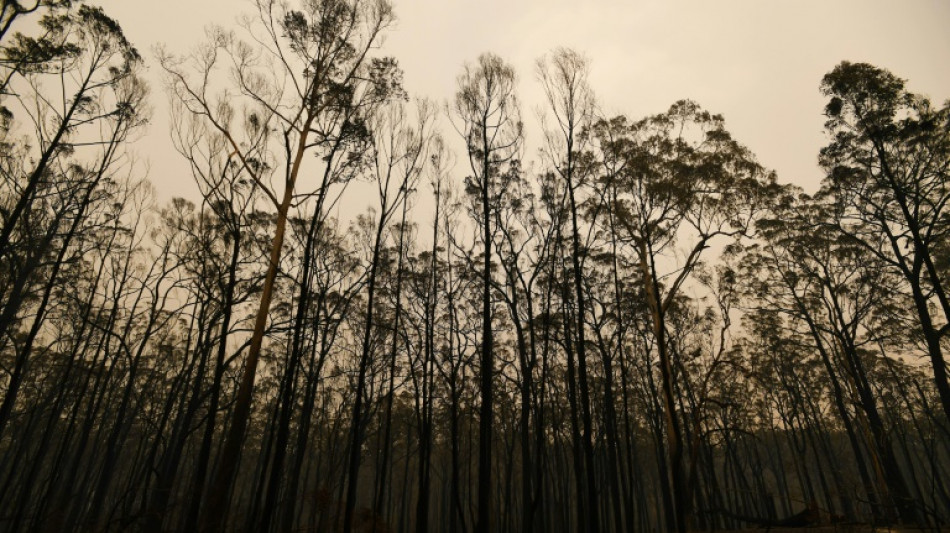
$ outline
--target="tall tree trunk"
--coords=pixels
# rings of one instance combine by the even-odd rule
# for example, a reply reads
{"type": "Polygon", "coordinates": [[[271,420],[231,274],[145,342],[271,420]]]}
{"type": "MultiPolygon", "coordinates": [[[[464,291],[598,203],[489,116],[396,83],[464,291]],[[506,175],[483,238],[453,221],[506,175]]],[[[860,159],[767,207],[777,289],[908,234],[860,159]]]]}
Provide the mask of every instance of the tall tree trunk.
{"type": "Polygon", "coordinates": [[[655,274],[655,267],[652,263],[653,256],[645,239],[641,239],[639,246],[641,268],[647,300],[652,317],[652,327],[660,360],[660,364],[663,410],[665,419],[666,439],[669,467],[668,474],[671,481],[671,490],[674,524],[668,525],[679,533],[685,533],[690,514],[689,503],[686,496],[685,475],[683,468],[683,450],[679,420],[676,411],[676,405],[673,381],[673,368],[666,338],[665,312],[659,298],[659,284],[655,274]]]}
{"type": "MultiPolygon", "coordinates": [[[[595,469],[592,431],[593,433],[588,372],[585,317],[586,309],[582,277],[582,266],[577,208],[573,179],[569,171],[567,183],[571,220],[571,258],[573,274],[573,286],[575,293],[576,348],[583,429],[582,443],[586,469],[585,494],[578,496],[587,499],[588,512],[587,521],[584,530],[590,533],[599,533],[599,518],[596,510],[598,500],[594,475],[595,469]]],[[[572,143],[568,143],[568,168],[572,168],[572,143]]]]}
{"type": "MultiPolygon", "coordinates": [[[[489,533],[493,530],[492,521],[494,514],[492,504],[492,458],[493,424],[493,383],[494,367],[491,289],[492,280],[491,265],[493,232],[491,228],[492,210],[490,203],[491,174],[490,151],[485,149],[482,161],[481,207],[483,219],[483,232],[482,236],[484,248],[482,271],[482,329],[481,350],[479,370],[481,404],[479,414],[478,512],[474,533],[489,533]]],[[[487,148],[491,145],[487,137],[487,128],[483,128],[482,146],[487,148]]]]}
{"type": "Polygon", "coordinates": [[[278,208],[275,233],[272,241],[268,265],[249,349],[236,398],[230,426],[222,448],[217,472],[211,485],[207,504],[201,520],[201,532],[214,533],[223,529],[245,434],[250,414],[255,378],[274,289],[285,234],[288,213],[294,194],[295,183],[307,144],[307,135],[314,117],[310,115],[304,123],[298,140],[296,153],[286,180],[283,198],[278,208]]]}

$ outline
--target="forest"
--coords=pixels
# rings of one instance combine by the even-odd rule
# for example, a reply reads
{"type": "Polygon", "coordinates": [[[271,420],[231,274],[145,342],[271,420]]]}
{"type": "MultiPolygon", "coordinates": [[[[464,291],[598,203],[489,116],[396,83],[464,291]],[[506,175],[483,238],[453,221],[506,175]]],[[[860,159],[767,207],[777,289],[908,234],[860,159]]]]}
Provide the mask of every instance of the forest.
{"type": "Polygon", "coordinates": [[[604,115],[595,101],[587,55],[561,47],[539,58],[534,72],[517,72],[503,57],[487,52],[458,67],[455,94],[444,103],[407,94],[399,63],[379,45],[397,17],[387,0],[253,0],[243,25],[209,30],[206,42],[140,52],[108,12],[78,0],[1,0],[0,31],[0,531],[379,532],[716,531],[785,526],[904,526],[936,531],[950,524],[950,385],[945,358],[950,349],[950,107],[909,91],[899,73],[844,58],[813,84],[823,97],[826,144],[816,155],[825,177],[811,195],[764,166],[727,128],[726,119],[690,100],[670,101],[667,112],[641,117],[604,115]],[[202,195],[161,201],[133,145],[148,129],[155,102],[165,98],[171,110],[171,140],[202,195]],[[519,102],[518,77],[542,89],[546,105],[531,148],[525,141],[532,114],[519,102]],[[160,71],[164,85],[146,82],[145,68],[160,71]]]}

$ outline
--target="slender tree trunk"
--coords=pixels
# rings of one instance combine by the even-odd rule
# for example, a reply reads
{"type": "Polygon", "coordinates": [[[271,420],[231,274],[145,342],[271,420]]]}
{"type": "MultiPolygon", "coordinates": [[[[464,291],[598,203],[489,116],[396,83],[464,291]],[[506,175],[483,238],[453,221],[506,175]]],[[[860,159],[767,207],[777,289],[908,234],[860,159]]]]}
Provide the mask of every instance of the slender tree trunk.
{"type": "Polygon", "coordinates": [[[245,433],[250,414],[255,378],[274,289],[286,228],[288,211],[294,195],[294,186],[307,144],[307,137],[313,117],[309,116],[305,122],[298,140],[297,149],[285,186],[283,198],[278,208],[275,232],[271,247],[269,261],[249,350],[237,394],[231,423],[222,448],[217,472],[211,485],[209,496],[200,528],[204,533],[214,533],[223,529],[245,433]]]}
{"type": "Polygon", "coordinates": [[[234,220],[235,228],[232,235],[232,244],[228,270],[228,278],[224,291],[222,309],[223,313],[216,353],[206,424],[196,462],[196,468],[190,502],[183,529],[190,533],[198,531],[201,504],[204,500],[204,488],[210,461],[213,440],[224,372],[227,352],[227,342],[230,329],[237,283],[237,270],[240,254],[242,234],[239,220],[234,220]]]}
{"type": "MultiPolygon", "coordinates": [[[[594,474],[595,470],[592,431],[593,433],[588,372],[585,317],[586,308],[583,287],[579,228],[574,186],[572,178],[569,173],[567,180],[567,185],[571,219],[571,258],[573,273],[573,287],[575,292],[576,348],[583,429],[582,443],[586,469],[585,494],[578,496],[587,499],[588,513],[587,520],[584,530],[590,533],[599,533],[599,519],[596,511],[598,499],[594,474]]],[[[569,143],[569,161],[572,157],[571,143],[569,143]]],[[[568,167],[573,165],[569,162],[568,167]]]]}
{"type": "Polygon", "coordinates": [[[353,518],[356,502],[363,436],[364,401],[366,376],[368,370],[372,337],[375,324],[375,304],[377,273],[388,207],[384,196],[375,235],[368,277],[366,318],[363,325],[364,329],[360,357],[358,363],[358,373],[352,415],[349,458],[346,478],[347,482],[343,527],[343,533],[352,532],[353,518]]]}
{"type": "Polygon", "coordinates": [[[674,523],[668,526],[679,533],[686,533],[690,511],[687,499],[683,466],[683,451],[679,421],[676,412],[676,406],[673,383],[673,367],[667,345],[664,313],[659,297],[659,286],[651,262],[652,255],[646,240],[640,240],[640,263],[649,306],[652,316],[652,326],[660,361],[662,395],[666,432],[667,449],[669,464],[668,474],[671,480],[671,491],[674,523]]]}
{"type": "MultiPolygon", "coordinates": [[[[486,149],[483,155],[481,194],[481,207],[483,218],[482,236],[484,248],[482,271],[482,331],[480,365],[480,387],[481,403],[479,415],[479,439],[478,494],[478,513],[474,533],[489,533],[493,530],[492,521],[494,514],[492,506],[492,453],[493,431],[493,385],[494,367],[491,290],[491,266],[493,231],[491,226],[492,210],[490,203],[491,177],[492,169],[489,158],[490,152],[486,149]]],[[[483,128],[482,146],[487,147],[491,146],[487,136],[487,128],[483,128]]]]}

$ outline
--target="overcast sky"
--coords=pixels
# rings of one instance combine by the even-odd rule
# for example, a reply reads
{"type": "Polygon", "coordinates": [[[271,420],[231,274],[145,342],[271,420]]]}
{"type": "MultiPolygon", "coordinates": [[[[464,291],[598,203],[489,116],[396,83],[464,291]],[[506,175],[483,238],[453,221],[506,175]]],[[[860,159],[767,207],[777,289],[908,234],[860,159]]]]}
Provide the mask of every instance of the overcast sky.
{"type": "MultiPolygon", "coordinates": [[[[777,171],[781,181],[795,183],[813,192],[821,178],[816,152],[825,144],[822,111],[825,102],[818,89],[822,76],[842,60],[867,62],[888,69],[908,81],[910,88],[941,103],[950,97],[950,2],[942,0],[674,0],[395,0],[398,24],[387,34],[382,54],[396,56],[405,72],[405,84],[411,95],[445,101],[452,98],[461,66],[486,51],[496,52],[517,68],[527,135],[539,135],[533,108],[541,103],[533,68],[535,59],[557,46],[571,47],[586,54],[592,61],[591,82],[603,111],[637,118],[667,109],[676,100],[689,97],[711,112],[723,114],[733,135],[752,150],[764,165],[777,171]]],[[[129,39],[146,55],[153,86],[154,119],[147,135],[138,141],[137,151],[151,162],[151,177],[163,200],[175,195],[194,197],[197,193],[184,162],[178,161],[169,141],[166,98],[160,85],[160,70],[154,63],[153,46],[163,42],[170,52],[185,52],[202,41],[208,24],[232,25],[239,13],[251,11],[246,0],[99,0],[108,14],[119,21],[129,39]]]]}

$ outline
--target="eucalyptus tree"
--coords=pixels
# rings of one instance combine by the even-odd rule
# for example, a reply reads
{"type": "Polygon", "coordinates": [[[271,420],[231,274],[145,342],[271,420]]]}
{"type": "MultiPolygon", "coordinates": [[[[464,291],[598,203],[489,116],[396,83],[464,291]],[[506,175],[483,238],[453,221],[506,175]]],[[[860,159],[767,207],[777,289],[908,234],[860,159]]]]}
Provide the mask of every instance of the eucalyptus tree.
{"type": "MultiPolygon", "coordinates": [[[[833,424],[826,414],[820,420],[809,415],[810,405],[822,404],[841,387],[836,374],[830,380],[820,358],[810,351],[809,335],[794,320],[782,314],[779,309],[764,306],[759,309],[747,309],[743,317],[746,333],[738,342],[738,347],[746,356],[747,377],[755,387],[752,409],[755,417],[752,426],[769,444],[775,457],[772,468],[781,478],[779,486],[779,500],[785,514],[791,514],[793,495],[795,488],[804,497],[824,502],[828,510],[834,509],[831,493],[817,494],[812,481],[814,471],[825,469],[833,479],[846,483],[855,478],[849,464],[840,453],[822,454],[818,446],[811,446],[817,468],[809,468],[806,446],[798,447],[798,443],[806,440],[805,436],[820,433],[833,424]],[[832,465],[829,469],[823,464],[822,457],[832,465]]],[[[858,487],[867,488],[865,484],[858,484],[853,490],[837,492],[842,511],[848,517],[849,497],[863,499],[872,505],[876,504],[876,492],[859,496],[858,487]]],[[[854,455],[856,465],[862,466],[863,456],[854,455]]],[[[727,504],[730,498],[723,498],[727,504]]]]}
{"type": "MultiPolygon", "coordinates": [[[[258,19],[244,26],[250,39],[247,43],[222,30],[213,31],[209,44],[186,60],[165,55],[161,58],[173,95],[183,103],[186,110],[205,121],[225,138],[230,152],[277,210],[276,224],[254,329],[222,454],[201,521],[201,529],[210,531],[222,528],[251,408],[252,395],[290,209],[302,194],[311,194],[298,183],[305,158],[314,153],[324,155],[340,141],[359,158],[366,135],[365,118],[368,109],[387,99],[399,83],[395,61],[370,58],[369,53],[393,18],[391,7],[383,0],[304,2],[298,10],[271,0],[256,1],[258,19]],[[216,93],[221,83],[215,77],[221,69],[230,72],[236,86],[216,93]],[[268,160],[260,161],[247,151],[266,142],[268,160]]],[[[325,182],[313,185],[318,188],[331,185],[325,182]]]]}
{"type": "MultiPolygon", "coordinates": [[[[194,354],[188,358],[195,368],[188,367],[192,386],[181,388],[182,404],[176,411],[167,445],[157,459],[155,482],[143,511],[145,529],[156,530],[162,527],[177,480],[184,478],[181,466],[187,459],[186,446],[192,431],[202,424],[195,421],[207,400],[207,408],[194,471],[190,472],[195,496],[190,504],[192,515],[196,512],[203,493],[228,361],[237,355],[229,357],[228,341],[234,328],[243,324],[235,316],[260,284],[260,276],[255,274],[262,259],[248,237],[252,233],[250,215],[260,196],[253,180],[240,177],[244,170],[228,153],[225,138],[203,122],[182,111],[181,102],[172,101],[172,138],[175,148],[187,162],[204,200],[194,213],[175,219],[189,238],[179,262],[189,277],[183,288],[195,302],[195,320],[198,331],[194,354]]],[[[190,483],[179,483],[185,488],[190,483]]]]}
{"type": "MultiPolygon", "coordinates": [[[[741,399],[741,390],[747,386],[741,353],[736,350],[732,337],[732,314],[739,297],[738,276],[733,266],[734,261],[733,250],[724,251],[715,267],[698,264],[693,275],[702,296],[688,296],[684,294],[671,306],[669,316],[670,340],[670,348],[679,373],[677,384],[680,405],[683,415],[684,452],[688,454],[686,484],[695,488],[696,506],[703,513],[696,517],[702,527],[708,527],[709,513],[714,509],[722,487],[717,484],[715,473],[716,461],[714,446],[717,442],[724,445],[723,467],[734,461],[734,469],[739,470],[738,443],[746,431],[747,409],[741,399]]],[[[749,502],[751,489],[743,472],[735,472],[740,487],[744,492],[743,501],[749,502]]]]}
{"type": "Polygon", "coordinates": [[[117,197],[113,209],[116,242],[111,254],[98,257],[92,268],[101,270],[95,275],[99,282],[90,298],[92,310],[80,318],[87,338],[77,356],[81,367],[78,389],[71,397],[70,429],[65,432],[58,451],[62,462],[50,484],[43,507],[55,510],[38,517],[40,527],[55,530],[77,527],[81,521],[89,527],[97,527],[106,518],[103,509],[128,432],[141,405],[132,393],[141,386],[149,364],[151,343],[169,324],[176,314],[164,312],[163,307],[175,283],[174,269],[169,262],[166,251],[157,250],[156,261],[148,263],[153,249],[144,245],[149,236],[147,226],[152,220],[150,188],[145,184],[126,184],[128,190],[123,197],[117,197]],[[80,501],[74,498],[77,493],[90,495],[80,501]]]}
{"type": "MultiPolygon", "coordinates": [[[[16,509],[15,522],[19,523],[32,513],[32,519],[41,520],[49,516],[35,511],[43,508],[51,492],[71,484],[71,477],[62,471],[69,449],[69,439],[76,437],[66,429],[76,426],[83,413],[78,407],[83,401],[91,401],[79,384],[88,377],[101,377],[95,365],[103,363],[95,349],[102,336],[91,323],[101,316],[95,311],[110,301],[103,295],[109,263],[121,263],[121,253],[111,254],[129,244],[126,236],[132,200],[143,187],[104,179],[87,203],[69,215],[77,216],[69,222],[69,228],[50,268],[50,276],[32,314],[32,325],[18,337],[14,345],[18,353],[17,361],[30,354],[28,363],[7,392],[20,394],[11,413],[7,451],[16,453],[17,462],[11,463],[2,496],[12,502],[11,509],[16,509]],[[78,409],[67,409],[73,401],[78,409]]],[[[74,465],[78,474],[83,463],[77,461],[74,465]]]]}
{"type": "MultiPolygon", "coordinates": [[[[329,219],[329,210],[339,203],[351,181],[362,174],[370,164],[367,157],[363,157],[362,151],[370,151],[369,139],[364,139],[362,144],[351,136],[341,135],[326,143],[320,187],[300,207],[310,210],[310,215],[300,220],[301,224],[295,233],[302,242],[302,252],[291,259],[298,265],[296,279],[296,303],[292,318],[290,341],[284,362],[277,407],[279,411],[266,497],[262,511],[261,529],[269,529],[273,520],[292,521],[296,501],[288,501],[280,518],[275,516],[284,475],[285,458],[288,453],[291,421],[296,407],[295,395],[306,349],[306,324],[314,306],[326,298],[329,287],[316,284],[315,256],[323,253],[334,230],[329,219]]],[[[373,113],[362,107],[354,106],[343,110],[342,122],[364,120],[373,113]]],[[[362,279],[351,282],[350,292],[357,290],[364,284],[362,279]]],[[[391,88],[394,98],[405,96],[396,85],[391,88]]],[[[307,376],[308,381],[320,378],[319,367],[316,372],[307,376]]],[[[280,529],[279,521],[274,527],[280,529]]],[[[388,68],[393,65],[388,63],[384,66],[388,68]]]]}
{"type": "MultiPolygon", "coordinates": [[[[0,344],[4,344],[23,307],[35,290],[52,287],[77,235],[83,231],[93,203],[104,194],[103,188],[119,173],[130,170],[123,144],[144,121],[146,88],[136,76],[139,56],[116,23],[98,9],[82,6],[75,10],[51,11],[42,18],[40,25],[52,34],[46,37],[58,45],[46,47],[38,40],[18,34],[2,46],[2,55],[10,61],[32,62],[12,72],[3,101],[7,114],[2,131],[2,156],[0,160],[0,271],[5,272],[0,287],[0,344]]],[[[31,352],[31,342],[18,353],[0,411],[0,434],[10,417],[31,352]]],[[[43,303],[33,325],[38,327],[47,308],[43,303]]]]}
{"type": "Polygon", "coordinates": [[[582,242],[579,220],[580,189],[585,186],[591,175],[591,166],[583,164],[580,160],[587,150],[588,137],[583,134],[594,122],[594,97],[588,83],[588,61],[575,51],[559,49],[537,63],[538,73],[554,123],[553,127],[545,133],[545,155],[551,168],[549,179],[562,180],[570,224],[570,262],[574,302],[574,334],[578,365],[578,371],[583,427],[582,442],[584,462],[584,493],[578,496],[578,500],[586,500],[587,513],[578,513],[578,529],[595,533],[599,531],[594,471],[593,429],[588,371],[585,292],[583,286],[586,243],[582,242]]]}
{"type": "MultiPolygon", "coordinates": [[[[426,168],[435,208],[432,224],[431,243],[429,250],[419,254],[417,261],[421,267],[410,280],[422,305],[422,336],[421,393],[417,398],[417,423],[419,427],[419,439],[418,490],[416,514],[416,530],[422,532],[430,530],[430,520],[432,473],[432,458],[436,434],[433,421],[435,407],[437,355],[451,345],[450,332],[438,327],[439,318],[446,316],[440,292],[445,291],[444,275],[448,272],[448,265],[440,252],[446,248],[442,245],[444,217],[451,194],[448,190],[448,170],[452,163],[451,156],[441,136],[434,136],[431,145],[431,154],[426,168]]],[[[402,299],[403,259],[401,254],[397,262],[396,295],[393,340],[391,349],[389,402],[387,406],[387,432],[391,424],[391,407],[395,369],[395,355],[402,299]]],[[[399,232],[398,250],[402,255],[408,231],[405,202],[399,232]]],[[[410,367],[410,375],[414,377],[416,373],[410,367]]]]}
{"type": "MultiPolygon", "coordinates": [[[[24,427],[17,423],[14,442],[20,441],[20,446],[10,447],[9,451],[22,449],[33,439],[32,414],[38,414],[35,394],[42,391],[57,391],[47,396],[53,400],[47,410],[49,417],[43,428],[43,435],[31,465],[25,469],[28,477],[44,463],[48,452],[55,450],[54,438],[66,404],[70,399],[77,371],[82,372],[85,348],[89,345],[85,304],[91,307],[103,270],[95,268],[95,257],[105,257],[125,226],[116,215],[124,210],[123,187],[116,184],[100,191],[88,209],[89,215],[82,223],[83,228],[74,236],[74,245],[60,250],[61,273],[57,275],[55,266],[27,337],[21,345],[15,345],[21,354],[31,352],[34,341],[40,348],[29,364],[33,370],[22,374],[28,386],[23,392],[31,392],[14,412],[31,413],[24,427]],[[57,371],[48,372],[57,356],[50,358],[51,353],[59,355],[63,363],[57,371]]],[[[20,459],[9,463],[11,476],[17,469],[14,465],[23,463],[20,459]]],[[[13,488],[8,477],[6,487],[13,488]]],[[[62,416],[71,423],[76,419],[62,416]]],[[[20,450],[14,457],[22,457],[20,450]]],[[[4,490],[0,496],[7,497],[4,490]]]]}
{"type": "MultiPolygon", "coordinates": [[[[147,256],[138,255],[137,259],[147,265],[137,283],[135,297],[122,304],[128,311],[127,323],[118,335],[112,334],[118,343],[117,358],[120,353],[125,360],[124,381],[116,392],[114,422],[104,415],[101,424],[112,422],[112,427],[103,444],[103,456],[101,470],[87,511],[88,521],[100,527],[110,521],[116,510],[114,502],[123,499],[119,497],[114,498],[111,510],[106,513],[107,494],[124,494],[116,488],[117,476],[116,471],[123,458],[132,428],[145,407],[146,394],[155,382],[151,378],[150,368],[160,368],[168,362],[162,360],[163,352],[159,347],[166,338],[174,338],[181,308],[188,303],[176,303],[182,280],[179,259],[185,239],[180,226],[164,234],[150,231],[146,235],[154,238],[154,245],[147,256]]],[[[133,487],[123,487],[125,495],[136,492],[133,487]]],[[[141,232],[146,233],[148,220],[143,219],[141,232]]],[[[146,434],[145,440],[160,436],[146,434]]]]}
{"type": "Polygon", "coordinates": [[[395,215],[408,199],[427,164],[432,132],[433,107],[425,102],[419,103],[417,119],[411,123],[404,106],[401,102],[394,102],[377,111],[368,121],[373,140],[369,155],[374,169],[374,182],[378,191],[379,205],[372,244],[372,251],[367,277],[365,322],[363,326],[363,336],[358,362],[357,377],[351,424],[351,439],[348,465],[346,503],[343,531],[349,533],[351,529],[357,494],[357,486],[363,437],[364,400],[367,370],[371,362],[371,341],[375,333],[374,326],[378,267],[386,229],[395,215]]]}
{"type": "Polygon", "coordinates": [[[879,315],[901,298],[891,287],[898,287],[894,273],[883,267],[876,258],[854,240],[835,232],[824,230],[829,225],[836,225],[837,212],[830,206],[803,196],[797,201],[791,200],[771,218],[760,221],[764,241],[747,251],[750,264],[759,266],[757,274],[750,273],[752,293],[769,308],[789,316],[805,326],[828,374],[837,410],[848,435],[868,497],[885,511],[884,517],[897,511],[904,522],[916,522],[915,504],[893,449],[869,368],[873,363],[867,352],[874,349],[888,329],[882,326],[879,315]],[[865,466],[857,434],[870,434],[867,450],[881,478],[879,484],[872,484],[865,466]],[[863,411],[853,421],[845,403],[853,403],[863,411]],[[868,427],[857,432],[852,426],[855,420],[868,427]],[[853,401],[845,396],[857,396],[853,401]]]}
{"type": "Polygon", "coordinates": [[[540,504],[542,471],[539,458],[542,451],[532,440],[532,430],[536,436],[544,432],[536,405],[539,395],[540,348],[538,317],[541,311],[538,300],[539,290],[550,261],[556,227],[543,218],[544,212],[535,192],[534,184],[528,180],[520,166],[512,165],[508,172],[499,177],[500,192],[495,211],[495,224],[498,234],[495,245],[496,253],[503,274],[493,287],[508,311],[508,322],[513,330],[515,350],[518,362],[516,379],[520,403],[519,440],[521,468],[521,530],[533,531],[537,522],[537,509],[540,504]]]}
{"type": "Polygon", "coordinates": [[[492,244],[495,238],[494,215],[500,190],[499,179],[518,158],[522,139],[522,126],[518,101],[515,94],[515,71],[499,57],[492,54],[482,54],[475,64],[467,65],[458,78],[458,90],[455,97],[454,110],[459,121],[458,128],[466,144],[471,174],[465,179],[466,191],[472,199],[472,212],[481,232],[479,236],[482,243],[482,285],[481,310],[482,328],[479,371],[481,402],[479,417],[479,452],[477,517],[475,529],[478,533],[492,531],[492,469],[493,423],[494,335],[492,327],[492,294],[493,290],[492,261],[492,244]]]}
{"type": "Polygon", "coordinates": [[[950,105],[935,106],[927,98],[907,91],[903,81],[886,70],[862,63],[842,62],[822,79],[821,90],[830,99],[825,109],[828,120],[825,125],[832,142],[821,150],[820,161],[827,174],[821,194],[831,199],[843,214],[835,224],[837,230],[852,238],[902,276],[909,290],[929,354],[944,413],[950,418],[950,384],[944,355],[946,339],[950,333],[950,280],[942,257],[950,231],[950,105]]]}
{"type": "Polygon", "coordinates": [[[146,89],[136,75],[141,56],[126,38],[118,24],[99,8],[82,5],[74,9],[51,9],[39,20],[40,36],[32,37],[19,33],[2,46],[3,63],[7,69],[3,89],[4,126],[2,130],[6,163],[0,169],[4,187],[2,228],[0,232],[0,258],[7,256],[15,240],[17,230],[44,187],[71,165],[94,166],[97,152],[113,155],[133,127],[141,123],[146,89]]]}
{"type": "Polygon", "coordinates": [[[68,5],[69,1],[57,1],[47,2],[37,1],[30,5],[23,5],[17,0],[3,0],[0,4],[0,40],[5,36],[17,18],[34,13],[41,8],[50,8],[59,6],[64,4],[68,5]]]}
{"type": "MultiPolygon", "coordinates": [[[[873,482],[865,460],[863,433],[857,425],[859,417],[849,409],[851,382],[843,372],[837,356],[841,353],[833,334],[841,327],[828,301],[827,284],[845,283],[860,287],[861,278],[848,279],[847,267],[836,267],[834,248],[840,243],[822,237],[817,225],[822,208],[805,195],[790,194],[770,216],[759,221],[762,240],[743,250],[744,290],[748,299],[746,304],[754,309],[751,320],[760,322],[751,328],[775,360],[764,363],[765,368],[776,368],[776,375],[799,376],[812,374],[810,368],[816,366],[824,370],[833,404],[847,436],[867,500],[876,512],[879,504],[877,485],[873,482]],[[811,351],[817,359],[798,354],[797,366],[792,355],[788,355],[790,344],[797,344],[800,351],[811,351]],[[822,268],[835,270],[838,279],[823,275],[822,268]],[[771,327],[785,332],[764,332],[771,327]],[[824,245],[824,253],[817,250],[824,245]]],[[[798,396],[811,396],[815,391],[801,391],[795,386],[797,379],[785,379],[781,385],[799,403],[798,396]]],[[[846,320],[856,326],[862,326],[871,309],[859,305],[854,308],[856,315],[846,320]]],[[[865,292],[864,298],[874,296],[865,292]]],[[[752,359],[758,361],[764,354],[752,359]]]]}
{"type": "Polygon", "coordinates": [[[446,520],[448,524],[446,529],[452,533],[468,530],[470,503],[469,495],[464,489],[468,482],[468,461],[463,448],[463,437],[471,435],[470,427],[462,416],[475,402],[474,380],[467,380],[479,354],[477,319],[474,315],[479,306],[478,282],[479,274],[469,268],[474,246],[463,244],[461,222],[462,201],[453,181],[447,179],[438,188],[443,201],[439,225],[446,244],[441,254],[445,268],[442,285],[445,303],[445,319],[440,328],[444,343],[433,363],[438,374],[445,399],[442,416],[448,419],[448,465],[444,466],[448,485],[446,520]]]}
{"type": "MultiPolygon", "coordinates": [[[[4,130],[9,128],[13,112],[2,100],[8,93],[8,85],[21,73],[50,61],[67,57],[75,53],[76,49],[57,25],[48,23],[74,6],[73,0],[39,0],[30,5],[24,5],[18,0],[1,0],[0,5],[0,44],[4,41],[17,20],[26,21],[40,19],[40,33],[32,38],[26,37],[21,33],[15,33],[11,40],[17,41],[14,47],[25,44],[27,53],[3,54],[0,58],[0,113],[4,130]]],[[[27,35],[33,34],[35,30],[30,30],[27,35]]]]}
{"type": "Polygon", "coordinates": [[[752,233],[752,223],[764,208],[775,184],[775,176],[762,168],[748,151],[725,131],[723,117],[703,111],[694,102],[682,101],[673,105],[668,112],[631,123],[622,117],[599,121],[592,129],[597,159],[606,178],[621,183],[613,208],[622,240],[634,246],[639,263],[641,280],[648,305],[659,363],[662,405],[665,429],[672,508],[667,511],[668,528],[685,531],[692,516],[692,490],[686,483],[682,421],[677,408],[675,362],[670,351],[668,312],[691,277],[706,249],[715,241],[725,239],[739,240],[752,233]]]}

